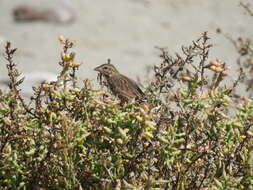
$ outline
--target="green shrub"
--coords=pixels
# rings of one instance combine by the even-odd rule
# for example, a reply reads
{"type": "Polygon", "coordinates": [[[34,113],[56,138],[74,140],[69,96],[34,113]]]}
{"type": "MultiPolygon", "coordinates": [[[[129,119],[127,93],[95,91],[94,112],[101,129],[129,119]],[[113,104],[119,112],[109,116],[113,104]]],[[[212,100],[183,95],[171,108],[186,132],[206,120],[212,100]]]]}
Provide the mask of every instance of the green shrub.
{"type": "Polygon", "coordinates": [[[10,79],[10,91],[0,94],[0,185],[2,189],[141,189],[165,189],[180,190],[203,189],[207,190],[226,189],[253,189],[253,126],[253,101],[246,97],[236,96],[235,91],[241,77],[227,88],[223,79],[229,74],[226,70],[226,64],[218,60],[212,61],[207,61],[209,51],[212,46],[205,32],[199,39],[195,41],[188,47],[182,47],[182,55],[171,56],[165,49],[161,49],[161,64],[154,67],[154,77],[148,85],[145,92],[148,103],[140,103],[134,102],[121,106],[116,97],[107,92],[95,89],[91,84],[89,80],[85,80],[82,87],[77,87],[77,80],[75,72],[81,64],[75,61],[75,54],[68,51],[74,44],[68,40],[60,39],[64,46],[60,64],[62,69],[56,82],[44,83],[34,89],[34,94],[31,105],[27,103],[20,94],[19,84],[24,80],[17,80],[19,74],[13,61],[13,55],[16,49],[11,49],[9,42],[6,46],[6,58],[8,62],[7,66],[10,79]]]}

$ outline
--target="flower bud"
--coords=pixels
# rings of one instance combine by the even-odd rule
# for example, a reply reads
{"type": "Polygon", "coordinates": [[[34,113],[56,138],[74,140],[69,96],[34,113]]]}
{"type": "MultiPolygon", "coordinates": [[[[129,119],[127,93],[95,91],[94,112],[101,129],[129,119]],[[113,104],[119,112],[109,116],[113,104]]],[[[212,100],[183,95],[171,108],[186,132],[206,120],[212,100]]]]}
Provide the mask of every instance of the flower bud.
{"type": "Polygon", "coordinates": [[[217,60],[210,61],[210,65],[218,67],[220,67],[224,65],[224,61],[223,63],[222,61],[217,59],[217,60]]]}
{"type": "Polygon", "coordinates": [[[226,71],[222,71],[222,76],[228,76],[228,72],[226,71]]]}
{"type": "Polygon", "coordinates": [[[78,67],[84,63],[81,62],[75,62],[74,64],[73,62],[71,66],[74,67],[78,67]]]}
{"type": "Polygon", "coordinates": [[[142,135],[144,137],[147,139],[153,138],[153,134],[149,132],[143,132],[142,135]]]}
{"type": "Polygon", "coordinates": [[[117,138],[119,139],[116,139],[117,144],[122,145],[123,144],[123,140],[121,138],[117,138]]]}
{"type": "Polygon", "coordinates": [[[107,127],[103,127],[103,129],[104,129],[106,133],[111,134],[112,132],[112,130],[111,129],[107,127]]]}
{"type": "Polygon", "coordinates": [[[62,35],[61,34],[58,38],[58,39],[63,45],[66,41],[66,40],[64,36],[62,35]]]}
{"type": "Polygon", "coordinates": [[[148,112],[149,110],[149,108],[147,104],[143,103],[139,106],[143,109],[144,112],[148,112]]]}
{"type": "Polygon", "coordinates": [[[120,127],[118,127],[118,130],[120,135],[123,139],[127,139],[127,134],[128,130],[127,129],[123,129],[120,127]]]}
{"type": "Polygon", "coordinates": [[[239,137],[243,139],[247,138],[245,135],[243,135],[241,136],[239,137]]]}
{"type": "Polygon", "coordinates": [[[209,67],[209,69],[217,73],[224,71],[223,70],[221,67],[217,67],[213,65],[209,67]]]}
{"type": "Polygon", "coordinates": [[[232,126],[237,128],[241,128],[242,127],[241,123],[234,121],[236,122],[232,122],[232,126]]]}
{"type": "Polygon", "coordinates": [[[253,136],[253,132],[249,130],[246,132],[248,134],[246,135],[253,136]]]}
{"type": "Polygon", "coordinates": [[[148,147],[149,146],[149,142],[145,142],[144,145],[144,147],[148,147]]]}
{"type": "Polygon", "coordinates": [[[143,119],[141,116],[137,115],[136,118],[140,123],[143,119]]]}
{"type": "Polygon", "coordinates": [[[151,121],[145,121],[144,125],[145,123],[145,127],[146,125],[150,130],[154,130],[157,128],[155,127],[156,125],[157,124],[151,121]]]}
{"type": "Polygon", "coordinates": [[[6,125],[10,126],[12,123],[11,119],[8,117],[4,117],[3,120],[6,125]]]}
{"type": "Polygon", "coordinates": [[[185,76],[181,78],[183,81],[191,81],[193,79],[188,76],[185,76]]]}

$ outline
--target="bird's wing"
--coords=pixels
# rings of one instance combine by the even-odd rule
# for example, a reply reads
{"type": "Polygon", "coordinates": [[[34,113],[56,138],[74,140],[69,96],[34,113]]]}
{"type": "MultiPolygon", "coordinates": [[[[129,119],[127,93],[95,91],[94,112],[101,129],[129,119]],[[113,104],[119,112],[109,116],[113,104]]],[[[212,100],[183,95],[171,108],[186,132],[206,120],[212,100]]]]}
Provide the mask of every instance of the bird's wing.
{"type": "MultiPolygon", "coordinates": [[[[144,93],[143,92],[135,81],[126,77],[129,81],[130,80],[134,88],[141,98],[142,97],[144,96],[144,93]]],[[[124,77],[125,77],[125,76],[124,75],[124,77]]]]}
{"type": "Polygon", "coordinates": [[[112,88],[112,92],[113,90],[116,94],[129,98],[140,98],[144,96],[144,94],[135,81],[132,80],[125,76],[120,74],[121,75],[116,75],[111,77],[112,83],[113,83],[112,88]]]}

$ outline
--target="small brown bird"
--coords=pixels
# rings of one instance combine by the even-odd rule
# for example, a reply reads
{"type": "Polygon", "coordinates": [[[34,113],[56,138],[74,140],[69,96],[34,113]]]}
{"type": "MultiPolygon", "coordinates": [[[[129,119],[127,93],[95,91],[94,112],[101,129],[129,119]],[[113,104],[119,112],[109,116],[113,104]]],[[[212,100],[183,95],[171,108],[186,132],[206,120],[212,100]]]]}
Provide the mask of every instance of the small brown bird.
{"type": "Polygon", "coordinates": [[[113,93],[117,96],[118,96],[122,103],[127,102],[129,102],[131,100],[139,100],[143,98],[144,97],[144,93],[143,92],[139,87],[136,82],[121,74],[119,72],[112,64],[108,63],[104,64],[103,64],[95,68],[94,70],[97,71],[103,75],[101,76],[104,76],[107,82],[108,86],[112,92],[113,93]]]}

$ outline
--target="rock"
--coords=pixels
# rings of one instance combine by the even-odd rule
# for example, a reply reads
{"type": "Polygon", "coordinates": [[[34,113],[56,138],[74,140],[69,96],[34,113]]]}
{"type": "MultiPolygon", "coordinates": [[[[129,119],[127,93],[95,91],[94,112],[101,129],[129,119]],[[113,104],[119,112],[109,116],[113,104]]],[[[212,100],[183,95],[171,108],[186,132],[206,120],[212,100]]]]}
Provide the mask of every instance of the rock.
{"type": "Polygon", "coordinates": [[[57,2],[57,6],[54,8],[40,8],[27,5],[21,5],[15,8],[14,7],[13,14],[14,20],[17,22],[36,22],[40,21],[45,22],[51,22],[61,24],[70,23],[74,21],[76,16],[75,15],[75,11],[70,1],[68,0],[58,0],[57,2]]]}

